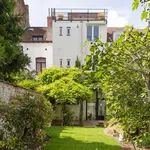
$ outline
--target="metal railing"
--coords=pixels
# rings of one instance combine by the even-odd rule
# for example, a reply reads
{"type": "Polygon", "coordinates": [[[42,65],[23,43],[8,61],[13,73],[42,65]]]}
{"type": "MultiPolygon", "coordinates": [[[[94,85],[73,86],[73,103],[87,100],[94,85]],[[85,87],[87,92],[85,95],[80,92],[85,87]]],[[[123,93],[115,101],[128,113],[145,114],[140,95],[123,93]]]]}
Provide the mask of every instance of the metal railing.
{"type": "Polygon", "coordinates": [[[58,21],[101,21],[99,20],[107,21],[108,10],[106,9],[71,9],[55,8],[51,8],[51,15],[53,18],[53,20],[58,21]]]}

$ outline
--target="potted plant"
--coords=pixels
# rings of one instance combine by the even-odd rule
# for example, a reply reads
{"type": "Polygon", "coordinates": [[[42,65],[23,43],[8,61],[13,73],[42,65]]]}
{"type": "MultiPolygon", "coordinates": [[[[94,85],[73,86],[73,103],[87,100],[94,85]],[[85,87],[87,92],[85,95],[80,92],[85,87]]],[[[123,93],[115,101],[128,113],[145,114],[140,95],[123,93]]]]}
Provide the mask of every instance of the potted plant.
{"type": "Polygon", "coordinates": [[[63,14],[58,14],[58,20],[63,20],[63,16],[64,18],[63,14]]]}
{"type": "Polygon", "coordinates": [[[105,19],[104,13],[98,13],[98,17],[97,15],[98,19],[102,20],[105,19]]]}

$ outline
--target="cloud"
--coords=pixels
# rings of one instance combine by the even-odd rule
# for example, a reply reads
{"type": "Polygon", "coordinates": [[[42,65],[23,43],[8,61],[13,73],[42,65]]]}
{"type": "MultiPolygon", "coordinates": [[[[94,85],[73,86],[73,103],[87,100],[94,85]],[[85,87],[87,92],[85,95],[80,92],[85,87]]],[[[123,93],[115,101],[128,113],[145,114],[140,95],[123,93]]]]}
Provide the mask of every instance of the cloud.
{"type": "Polygon", "coordinates": [[[128,16],[126,15],[120,15],[116,12],[118,11],[111,10],[109,11],[108,12],[108,26],[111,27],[123,27],[128,24],[128,16]]]}

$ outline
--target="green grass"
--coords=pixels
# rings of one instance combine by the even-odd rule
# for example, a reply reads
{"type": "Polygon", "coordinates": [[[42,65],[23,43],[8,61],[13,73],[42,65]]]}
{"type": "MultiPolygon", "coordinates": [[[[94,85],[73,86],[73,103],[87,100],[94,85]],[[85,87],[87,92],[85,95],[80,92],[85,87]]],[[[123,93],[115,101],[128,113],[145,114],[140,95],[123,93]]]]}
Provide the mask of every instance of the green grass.
{"type": "Polygon", "coordinates": [[[94,128],[76,127],[52,127],[46,129],[46,133],[52,137],[52,140],[47,143],[44,150],[121,150],[121,148],[116,140],[111,137],[105,135],[104,133],[104,129],[102,128],[94,128]]]}

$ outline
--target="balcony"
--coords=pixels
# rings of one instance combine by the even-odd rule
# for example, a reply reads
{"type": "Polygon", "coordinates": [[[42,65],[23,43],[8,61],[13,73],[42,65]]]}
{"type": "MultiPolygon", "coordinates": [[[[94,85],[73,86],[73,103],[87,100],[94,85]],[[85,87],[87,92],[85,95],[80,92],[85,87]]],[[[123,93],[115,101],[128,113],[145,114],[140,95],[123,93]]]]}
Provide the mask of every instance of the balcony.
{"type": "MultiPolygon", "coordinates": [[[[57,8],[51,8],[51,15],[53,19],[53,20],[58,21],[105,21],[107,24],[107,18],[108,10],[106,9],[64,9],[60,8],[56,9],[57,8]]],[[[49,14],[50,16],[50,11],[49,14]]]]}

